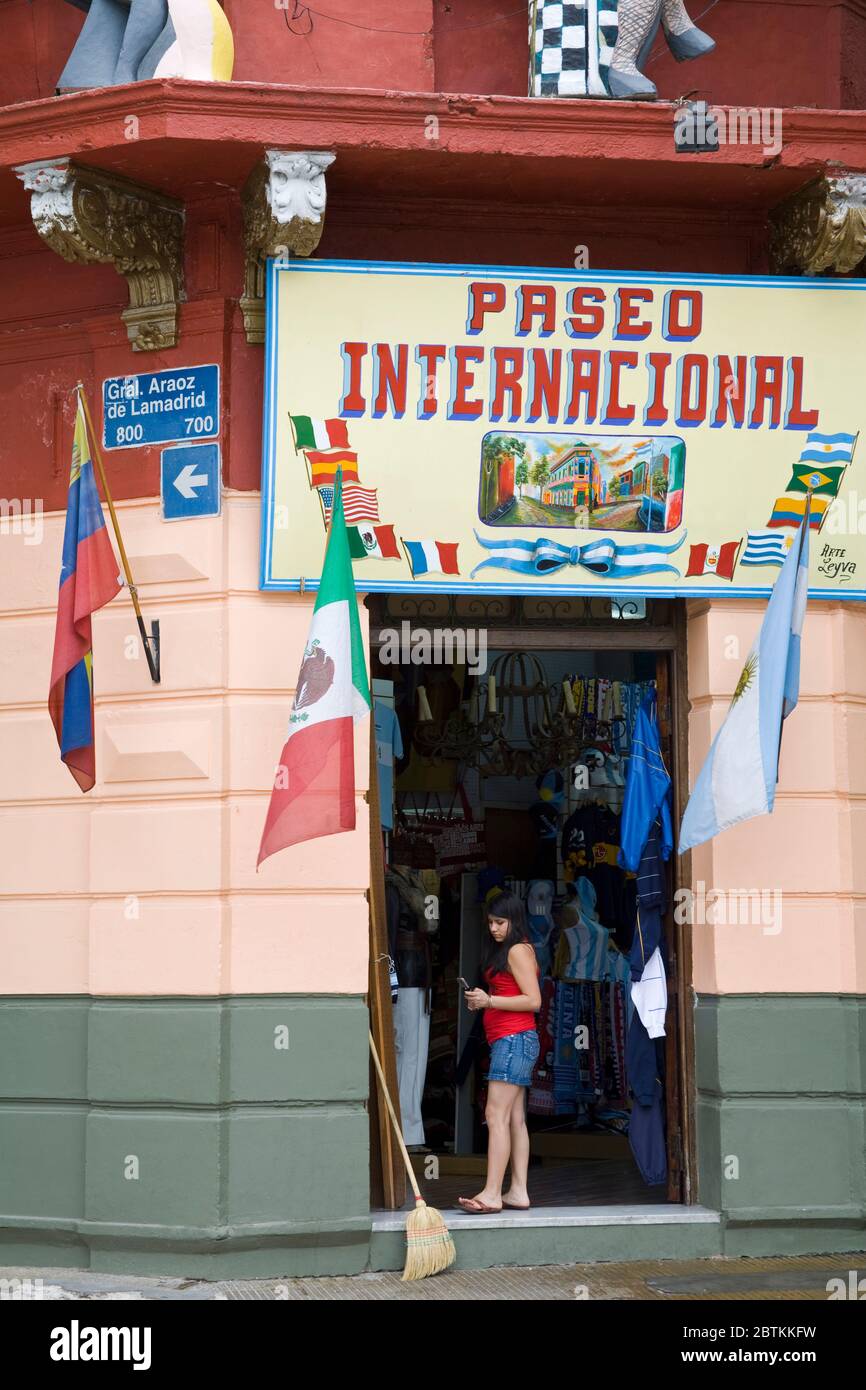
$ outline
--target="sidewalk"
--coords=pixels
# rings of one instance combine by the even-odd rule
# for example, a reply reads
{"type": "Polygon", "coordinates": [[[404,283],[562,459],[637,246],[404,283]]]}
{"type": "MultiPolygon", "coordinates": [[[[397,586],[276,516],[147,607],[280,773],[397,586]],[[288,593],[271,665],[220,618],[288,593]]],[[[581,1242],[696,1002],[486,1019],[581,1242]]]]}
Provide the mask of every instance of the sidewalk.
{"type": "Polygon", "coordinates": [[[827,1300],[829,1280],[840,1280],[848,1291],[866,1276],[866,1254],[754,1259],[730,1259],[552,1266],[449,1271],[426,1281],[404,1284],[398,1274],[390,1272],[341,1277],[225,1281],[221,1282],[99,1274],[83,1271],[0,1268],[0,1299],[115,1301],[161,1300],[390,1301],[508,1300],[573,1301],[577,1299],[688,1302],[707,1300],[827,1300]]]}

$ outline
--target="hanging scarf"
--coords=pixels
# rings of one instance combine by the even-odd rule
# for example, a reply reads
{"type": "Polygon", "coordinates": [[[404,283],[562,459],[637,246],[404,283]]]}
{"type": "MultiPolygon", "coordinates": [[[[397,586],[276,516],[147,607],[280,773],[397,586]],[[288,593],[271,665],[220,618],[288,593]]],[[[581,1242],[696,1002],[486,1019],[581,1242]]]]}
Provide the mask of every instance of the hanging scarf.
{"type": "Polygon", "coordinates": [[[587,680],[582,676],[575,676],[573,684],[573,693],[575,701],[576,713],[579,717],[584,718],[587,711],[587,680]]]}

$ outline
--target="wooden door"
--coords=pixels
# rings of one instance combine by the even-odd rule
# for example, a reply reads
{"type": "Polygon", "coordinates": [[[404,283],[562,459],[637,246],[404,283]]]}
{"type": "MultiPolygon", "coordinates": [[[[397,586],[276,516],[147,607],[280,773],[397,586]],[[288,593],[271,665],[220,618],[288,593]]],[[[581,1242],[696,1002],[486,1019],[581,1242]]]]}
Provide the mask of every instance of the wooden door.
{"type": "MultiPolygon", "coordinates": [[[[370,788],[369,792],[371,881],[369,896],[370,913],[369,992],[370,1029],[382,1064],[395,1113],[400,1117],[389,966],[389,950],[386,911],[383,839],[381,827],[374,718],[370,718],[370,788]]],[[[406,1170],[385,1106],[381,1100],[379,1084],[371,1058],[370,1063],[370,1104],[371,1208],[400,1209],[404,1205],[406,1194],[406,1170]]]]}
{"type": "MultiPolygon", "coordinates": [[[[664,933],[668,959],[667,989],[668,993],[668,1007],[665,1025],[665,1100],[668,1174],[667,1195],[669,1202],[681,1202],[684,1198],[684,1154],[682,1120],[682,1086],[680,1072],[681,1047],[680,1043],[682,998],[680,958],[680,946],[673,911],[673,892],[676,885],[676,837],[679,821],[678,799],[675,795],[672,810],[675,843],[668,874],[668,908],[664,923],[664,933]]],[[[656,659],[659,735],[663,759],[676,788],[675,763],[676,730],[674,692],[671,677],[671,659],[669,653],[660,653],[656,659]]]]}

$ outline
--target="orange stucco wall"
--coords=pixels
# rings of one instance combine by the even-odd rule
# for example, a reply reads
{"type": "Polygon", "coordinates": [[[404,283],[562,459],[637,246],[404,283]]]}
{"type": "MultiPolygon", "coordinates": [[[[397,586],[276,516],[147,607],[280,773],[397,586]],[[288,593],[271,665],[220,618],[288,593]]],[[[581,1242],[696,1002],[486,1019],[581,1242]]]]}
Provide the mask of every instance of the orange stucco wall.
{"type": "MultiPolygon", "coordinates": [[[[809,605],[803,636],[800,703],[784,727],[775,812],[732,829],[692,852],[692,883],[727,892],[764,889],[767,912],[753,922],[719,924],[694,923],[694,984],[698,993],[862,993],[866,988],[866,862],[861,849],[866,840],[866,609],[865,605],[822,602],[809,605]]],[[[691,604],[688,631],[691,781],[724,717],[742,666],[761,621],[764,605],[753,600],[691,604]]]]}
{"type": "MultiPolygon", "coordinates": [[[[311,596],[262,594],[258,589],[259,498],[229,492],[220,518],[185,522],[178,531],[160,520],[155,499],[124,503],[119,512],[146,616],[161,620],[163,679],[159,688],[149,682],[129,602],[121,596],[94,620],[98,736],[97,787],[84,798],[60,763],[45,705],[52,644],[63,513],[45,514],[41,542],[10,533],[0,549],[0,636],[4,653],[0,694],[0,832],[4,861],[0,917],[0,994],[364,993],[367,982],[367,726],[360,725],[356,738],[357,831],[285,850],[254,871],[273,769],[282,744],[312,602],[311,596]]],[[[785,729],[779,790],[774,816],[748,822],[692,853],[693,880],[715,890],[781,893],[781,924],[694,924],[694,984],[699,993],[866,992],[866,863],[856,849],[866,832],[866,608],[821,602],[810,607],[806,624],[801,702],[785,729]]],[[[759,602],[693,602],[689,619],[690,763],[693,777],[721,720],[760,619],[759,602]]]]}
{"type": "Polygon", "coordinates": [[[161,619],[162,684],[149,681],[130,602],[121,596],[94,617],[98,782],[84,797],[61,764],[46,708],[63,519],[62,513],[45,514],[42,544],[8,534],[0,551],[0,639],[4,653],[0,707],[0,834],[4,863],[0,918],[0,993],[166,994],[364,992],[367,986],[368,758],[366,722],[356,731],[358,832],[290,848],[254,869],[274,769],[283,743],[313,599],[258,592],[258,497],[236,494],[224,498],[223,516],[182,524],[182,534],[160,520],[155,499],[121,505],[119,515],[146,619],[161,619]]]}

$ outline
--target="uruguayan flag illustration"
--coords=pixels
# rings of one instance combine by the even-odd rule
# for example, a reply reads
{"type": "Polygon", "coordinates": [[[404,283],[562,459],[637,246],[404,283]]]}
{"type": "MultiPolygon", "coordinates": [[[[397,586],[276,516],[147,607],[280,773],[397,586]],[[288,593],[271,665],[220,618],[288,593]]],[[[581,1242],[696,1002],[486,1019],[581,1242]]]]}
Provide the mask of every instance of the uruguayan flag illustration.
{"type": "Polygon", "coordinates": [[[809,433],[799,460],[803,462],[832,463],[836,462],[851,463],[857,436],[844,433],[828,435],[817,433],[809,433]]]}
{"type": "Polygon", "coordinates": [[[765,530],[763,531],[748,531],[746,547],[740,559],[740,564],[750,566],[773,565],[782,566],[794,541],[792,535],[782,533],[778,530],[765,530]]]}
{"type": "Polygon", "coordinates": [[[680,854],[712,838],[720,832],[754,816],[771,812],[774,806],[782,723],[797,705],[800,674],[800,644],[807,599],[809,556],[809,510],[775,583],[761,629],[742,670],[727,717],[715,737],[708,756],[699,773],[683,817],[679,843],[680,854]]]}

